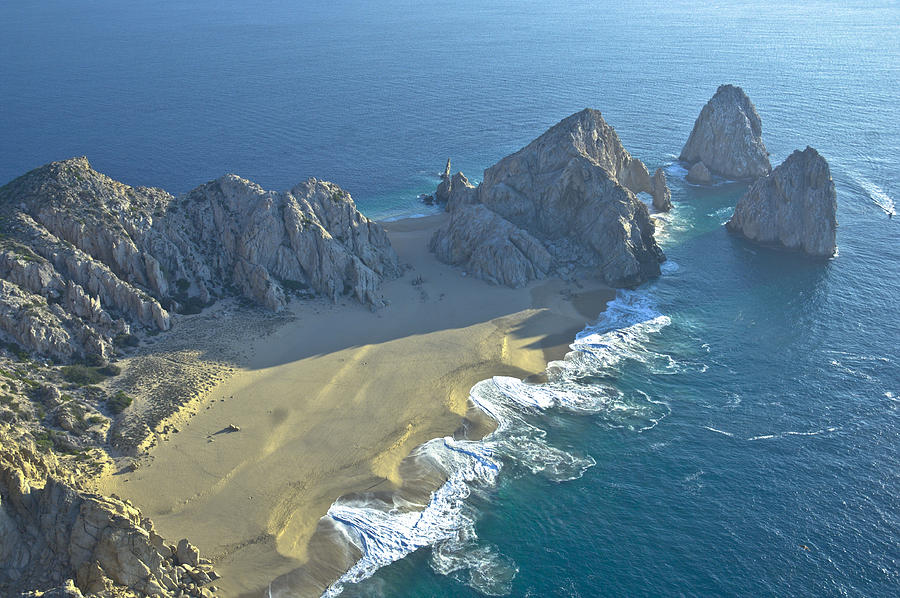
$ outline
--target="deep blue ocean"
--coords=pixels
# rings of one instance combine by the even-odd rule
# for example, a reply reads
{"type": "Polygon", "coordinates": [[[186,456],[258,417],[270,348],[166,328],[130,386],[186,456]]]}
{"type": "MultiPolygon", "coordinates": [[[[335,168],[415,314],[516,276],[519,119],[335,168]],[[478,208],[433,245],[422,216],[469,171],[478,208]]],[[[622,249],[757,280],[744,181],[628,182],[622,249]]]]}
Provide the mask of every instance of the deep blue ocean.
{"type": "Polygon", "coordinates": [[[0,184],[49,161],[86,154],[95,168],[129,184],[159,186],[178,194],[229,171],[281,190],[310,176],[335,181],[351,192],[361,210],[375,219],[428,213],[415,196],[433,189],[447,156],[472,178],[577,109],[599,108],[632,154],[668,172],[676,209],[661,220],[657,233],[669,260],[661,279],[620,294],[600,321],[589,323],[566,362],[551,368],[550,382],[536,391],[502,378],[476,386],[472,396],[507,419],[500,438],[468,448],[474,466],[499,465],[468,476],[446,512],[467,522],[454,537],[418,550],[344,590],[343,596],[429,597],[511,596],[900,596],[900,219],[886,216],[900,194],[900,3],[879,1],[808,1],[793,6],[755,1],[685,2],[411,2],[58,1],[0,3],[0,184]],[[745,186],[690,187],[675,159],[703,105],[722,82],[741,85],[757,105],[773,165],[811,144],[829,160],[838,195],[838,257],[825,263],[756,247],[727,234],[723,226],[745,186]]]}

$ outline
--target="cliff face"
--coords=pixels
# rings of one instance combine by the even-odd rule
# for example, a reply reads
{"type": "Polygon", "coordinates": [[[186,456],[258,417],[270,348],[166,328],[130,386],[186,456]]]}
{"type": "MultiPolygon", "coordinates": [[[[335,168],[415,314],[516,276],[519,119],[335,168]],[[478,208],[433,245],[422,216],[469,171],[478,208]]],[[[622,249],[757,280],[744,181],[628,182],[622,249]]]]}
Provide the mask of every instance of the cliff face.
{"type": "Polygon", "coordinates": [[[796,150],[769,175],[756,181],[737,203],[734,214],[726,225],[729,230],[739,233],[751,240],[766,244],[774,244],[801,251],[813,256],[830,257],[836,252],[836,194],[828,163],[815,149],[808,147],[804,151],[796,150]]]}
{"type": "Polygon", "coordinates": [[[733,180],[752,180],[769,173],[771,169],[767,151],[761,137],[762,130],[760,118],[753,103],[741,88],[731,85],[722,85],[700,112],[689,138],[681,152],[679,159],[693,167],[702,162],[711,173],[733,180]]]}
{"type": "Polygon", "coordinates": [[[221,296],[240,295],[276,311],[285,307],[289,291],[304,288],[335,298],[345,292],[368,304],[378,305],[377,287],[381,279],[399,274],[398,260],[382,228],[359,213],[349,195],[334,184],[311,179],[285,192],[272,192],[230,174],[177,198],[159,189],[127,186],[93,170],[85,158],[76,158],[43,166],[0,188],[0,276],[5,291],[0,299],[0,330],[30,350],[62,359],[88,353],[110,354],[114,338],[135,328],[169,330],[172,311],[193,311],[221,296]]]}
{"type": "Polygon", "coordinates": [[[39,453],[29,441],[0,433],[0,564],[0,594],[7,596],[30,590],[45,591],[55,587],[56,595],[78,597],[83,593],[94,596],[130,596],[169,595],[210,596],[209,590],[199,587],[217,577],[208,561],[200,559],[197,551],[184,540],[176,546],[168,545],[153,529],[152,523],[131,505],[116,498],[105,497],[77,489],[63,473],[53,455],[39,453]]]}
{"type": "MultiPolygon", "coordinates": [[[[596,110],[585,110],[563,120],[524,148],[485,170],[483,182],[474,189],[459,172],[452,180],[448,194],[449,221],[436,232],[429,247],[443,261],[464,266],[474,274],[495,283],[518,287],[533,279],[578,268],[589,270],[613,286],[634,285],[659,274],[659,263],[665,259],[653,236],[654,227],[647,208],[634,194],[654,191],[647,168],[624,149],[617,135],[596,110]]],[[[664,194],[665,181],[656,177],[657,194],[664,194]]]]}

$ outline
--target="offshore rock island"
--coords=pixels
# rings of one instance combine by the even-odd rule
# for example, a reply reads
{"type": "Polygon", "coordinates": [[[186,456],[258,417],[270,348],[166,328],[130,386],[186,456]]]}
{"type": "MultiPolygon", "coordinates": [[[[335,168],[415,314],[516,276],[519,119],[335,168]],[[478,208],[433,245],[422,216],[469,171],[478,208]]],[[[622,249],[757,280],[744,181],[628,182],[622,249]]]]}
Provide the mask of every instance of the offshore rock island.
{"type": "Polygon", "coordinates": [[[517,287],[535,279],[576,272],[595,276],[612,286],[632,286],[658,275],[665,257],[654,239],[654,226],[646,205],[634,195],[640,192],[650,193],[661,210],[670,206],[669,191],[661,169],[651,178],[645,165],[625,151],[614,129],[604,121],[599,111],[586,109],[561,121],[527,146],[486,170],[481,184],[474,188],[462,173],[449,177],[449,161],[434,199],[445,204],[450,217],[430,241],[429,248],[445,263],[462,266],[474,275],[494,283],[517,287]]]}
{"type": "Polygon", "coordinates": [[[738,202],[733,215],[726,225],[728,229],[758,243],[781,246],[790,249],[798,250],[811,256],[830,257],[836,253],[837,204],[835,188],[827,161],[814,149],[808,146],[804,151],[796,150],[770,174],[755,181],[738,202]]]}
{"type": "Polygon", "coordinates": [[[767,151],[762,139],[762,124],[756,109],[742,88],[731,85],[721,85],[699,114],[689,137],[680,153],[679,160],[688,164],[689,171],[688,180],[700,184],[709,184],[711,180],[710,173],[731,180],[754,180],[769,173],[771,169],[767,151]]]}

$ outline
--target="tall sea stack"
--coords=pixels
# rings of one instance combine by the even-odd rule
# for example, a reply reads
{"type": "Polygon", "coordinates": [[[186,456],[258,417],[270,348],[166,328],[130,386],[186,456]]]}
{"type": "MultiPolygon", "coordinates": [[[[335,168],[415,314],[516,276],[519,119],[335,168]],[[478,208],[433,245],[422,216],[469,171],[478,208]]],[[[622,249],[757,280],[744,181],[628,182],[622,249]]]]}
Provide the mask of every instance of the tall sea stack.
{"type": "MultiPolygon", "coordinates": [[[[768,153],[761,137],[762,130],[760,118],[753,103],[741,88],[733,85],[721,85],[713,96],[700,112],[689,138],[682,150],[679,159],[687,164],[692,173],[704,171],[696,166],[702,163],[710,173],[732,180],[752,180],[768,174],[771,170],[768,153]]],[[[704,182],[705,178],[694,175],[695,182],[704,182]]]]}
{"type": "Polygon", "coordinates": [[[836,212],[837,206],[835,188],[827,161],[813,148],[807,147],[804,151],[796,150],[768,176],[758,179],[739,200],[733,216],[726,225],[728,229],[759,243],[777,245],[796,250],[818,257],[832,257],[836,250],[836,212]]]}

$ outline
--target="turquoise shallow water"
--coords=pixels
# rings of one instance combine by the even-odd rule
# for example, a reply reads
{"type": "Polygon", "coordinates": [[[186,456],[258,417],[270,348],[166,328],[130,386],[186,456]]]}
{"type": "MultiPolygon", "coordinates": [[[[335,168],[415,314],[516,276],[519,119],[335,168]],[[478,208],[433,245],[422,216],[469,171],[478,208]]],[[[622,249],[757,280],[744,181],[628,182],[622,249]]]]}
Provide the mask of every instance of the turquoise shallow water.
{"type": "MultiPolygon", "coordinates": [[[[424,213],[414,196],[431,189],[447,155],[472,178],[570,113],[589,105],[602,110],[629,150],[652,167],[666,166],[677,207],[661,226],[660,237],[670,262],[663,277],[619,298],[607,317],[587,328],[569,365],[560,368],[545,409],[522,407],[510,429],[519,445],[498,439],[485,459],[500,465],[499,475],[466,481],[470,494],[452,514],[472,523],[466,542],[421,549],[343,591],[348,596],[476,596],[486,592],[523,596],[896,595],[900,586],[900,223],[882,210],[900,197],[900,44],[900,7],[894,2],[807,2],[794,8],[728,0],[704,7],[680,1],[614,7],[592,2],[300,3],[280,2],[43,3],[0,6],[0,181],[48,161],[87,153],[96,168],[131,184],[153,184],[179,193],[229,170],[278,189],[311,175],[333,180],[349,189],[364,212],[376,218],[424,213]],[[745,187],[733,183],[706,190],[686,185],[673,162],[703,104],[723,81],[742,85],[757,105],[775,165],[795,149],[813,145],[829,160],[838,193],[839,257],[821,264],[754,247],[725,233],[722,225],[745,187]],[[575,396],[591,398],[590,409],[572,410],[575,396]]],[[[487,386],[476,392],[488,405],[509,407],[487,386]]]]}

